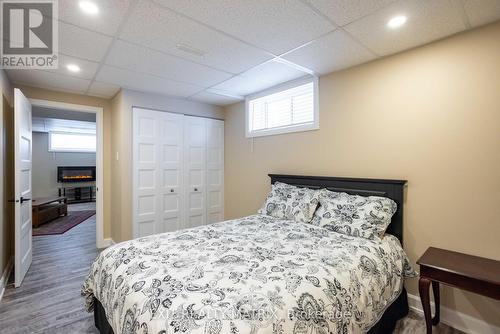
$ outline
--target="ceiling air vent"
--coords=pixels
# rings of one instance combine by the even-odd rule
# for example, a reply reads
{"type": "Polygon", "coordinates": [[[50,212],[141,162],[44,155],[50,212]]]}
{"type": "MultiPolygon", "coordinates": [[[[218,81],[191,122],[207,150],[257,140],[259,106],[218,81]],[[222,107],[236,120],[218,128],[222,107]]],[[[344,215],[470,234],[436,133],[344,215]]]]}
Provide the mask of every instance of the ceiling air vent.
{"type": "Polygon", "coordinates": [[[189,53],[198,56],[204,56],[207,52],[204,51],[193,47],[189,45],[182,43],[178,43],[177,45],[176,43],[176,48],[187,53],[189,53]]]}

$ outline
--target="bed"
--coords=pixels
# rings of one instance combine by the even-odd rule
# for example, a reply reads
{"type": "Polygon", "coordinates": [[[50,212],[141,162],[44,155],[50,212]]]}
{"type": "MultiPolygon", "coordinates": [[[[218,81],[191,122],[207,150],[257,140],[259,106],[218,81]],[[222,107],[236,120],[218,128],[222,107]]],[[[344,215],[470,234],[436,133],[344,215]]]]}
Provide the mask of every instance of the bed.
{"type": "Polygon", "coordinates": [[[317,226],[258,214],[238,219],[180,231],[136,239],[115,245],[103,251],[95,261],[82,288],[87,310],[94,312],[95,323],[101,334],[142,333],[333,333],[391,333],[396,323],[408,313],[407,295],[403,285],[405,277],[415,275],[401,246],[403,238],[403,194],[406,181],[286,175],[270,174],[271,181],[315,189],[326,188],[333,191],[366,196],[382,196],[396,201],[397,209],[381,242],[348,236],[317,226]]]}

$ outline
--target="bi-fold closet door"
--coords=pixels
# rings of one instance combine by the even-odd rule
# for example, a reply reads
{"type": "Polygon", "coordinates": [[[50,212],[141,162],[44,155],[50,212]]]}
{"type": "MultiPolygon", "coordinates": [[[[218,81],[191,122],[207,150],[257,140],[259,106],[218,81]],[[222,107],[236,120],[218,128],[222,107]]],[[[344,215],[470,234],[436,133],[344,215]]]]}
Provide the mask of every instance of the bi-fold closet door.
{"type": "Polygon", "coordinates": [[[223,121],[139,108],[133,108],[133,229],[134,238],[198,226],[223,220],[223,172],[224,158],[223,154],[224,130],[223,121]]]}
{"type": "Polygon", "coordinates": [[[184,150],[183,145],[184,139],[183,127],[184,119],[182,114],[166,113],[138,108],[134,108],[133,113],[133,236],[137,237],[176,230],[183,227],[183,168],[184,150]]]}

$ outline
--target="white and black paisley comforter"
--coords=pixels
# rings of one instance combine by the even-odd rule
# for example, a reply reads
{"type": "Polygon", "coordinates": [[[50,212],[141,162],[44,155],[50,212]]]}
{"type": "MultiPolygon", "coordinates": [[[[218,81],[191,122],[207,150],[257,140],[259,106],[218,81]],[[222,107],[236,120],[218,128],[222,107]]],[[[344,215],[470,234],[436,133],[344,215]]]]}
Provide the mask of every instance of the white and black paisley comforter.
{"type": "Polygon", "coordinates": [[[171,233],[160,234],[121,243],[104,250],[94,262],[82,289],[88,311],[93,310],[93,296],[101,302],[106,312],[108,321],[116,333],[280,333],[364,333],[378,321],[385,309],[401,292],[404,277],[415,275],[396,237],[388,235],[378,241],[346,236],[314,225],[278,219],[262,215],[254,215],[244,218],[171,233]]]}

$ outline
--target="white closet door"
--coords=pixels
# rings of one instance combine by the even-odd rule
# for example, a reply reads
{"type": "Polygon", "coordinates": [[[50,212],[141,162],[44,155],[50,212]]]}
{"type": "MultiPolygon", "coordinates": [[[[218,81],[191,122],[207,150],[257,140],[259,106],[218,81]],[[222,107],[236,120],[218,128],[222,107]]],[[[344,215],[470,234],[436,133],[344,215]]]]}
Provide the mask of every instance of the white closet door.
{"type": "Polygon", "coordinates": [[[133,113],[133,178],[134,182],[133,201],[134,237],[140,237],[179,229],[182,225],[182,201],[183,139],[183,115],[156,111],[138,108],[134,108],[133,113]]]}
{"type": "Polygon", "coordinates": [[[134,213],[134,237],[140,237],[154,234],[156,229],[155,227],[159,211],[156,182],[157,174],[159,144],[158,141],[158,135],[157,116],[156,112],[142,109],[133,109],[133,165],[134,193],[133,197],[134,213]]]}
{"type": "Polygon", "coordinates": [[[158,187],[160,192],[162,213],[160,224],[161,225],[160,232],[168,232],[177,230],[183,228],[183,180],[183,125],[184,119],[183,115],[160,112],[160,119],[159,123],[161,128],[160,136],[161,148],[161,157],[159,169],[160,169],[158,187]]]}
{"type": "Polygon", "coordinates": [[[206,178],[206,119],[200,117],[184,116],[184,128],[185,166],[185,202],[185,211],[186,227],[194,227],[206,224],[206,192],[205,194],[206,178]]]}
{"type": "Polygon", "coordinates": [[[207,219],[208,223],[212,223],[219,222],[224,220],[224,122],[219,120],[207,119],[206,121],[207,137],[207,169],[206,173],[207,181],[207,219]]]}

